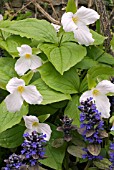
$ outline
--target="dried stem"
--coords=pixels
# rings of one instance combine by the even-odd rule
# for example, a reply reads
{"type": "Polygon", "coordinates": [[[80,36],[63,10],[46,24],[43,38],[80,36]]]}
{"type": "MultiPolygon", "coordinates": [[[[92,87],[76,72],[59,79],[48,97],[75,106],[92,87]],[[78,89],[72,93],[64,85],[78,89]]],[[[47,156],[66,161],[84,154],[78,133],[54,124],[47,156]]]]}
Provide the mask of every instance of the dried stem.
{"type": "Polygon", "coordinates": [[[59,26],[60,22],[51,17],[39,4],[40,3],[33,3],[38,9],[47,19],[53,23],[58,24],[59,26]]]}

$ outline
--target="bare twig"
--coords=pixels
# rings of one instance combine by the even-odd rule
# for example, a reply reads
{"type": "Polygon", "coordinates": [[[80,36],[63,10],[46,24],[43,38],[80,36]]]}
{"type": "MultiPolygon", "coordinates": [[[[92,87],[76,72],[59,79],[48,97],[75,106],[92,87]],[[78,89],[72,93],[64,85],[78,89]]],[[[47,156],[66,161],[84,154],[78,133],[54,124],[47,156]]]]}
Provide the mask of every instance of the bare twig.
{"type": "Polygon", "coordinates": [[[30,1],[20,9],[11,17],[11,21],[16,15],[17,17],[18,12],[19,13],[29,5],[34,2],[36,1],[34,0],[32,0],[30,1]]]}
{"type": "Polygon", "coordinates": [[[59,25],[60,23],[60,22],[51,17],[39,4],[40,3],[33,3],[44,16],[53,23],[54,23],[59,25]]]}

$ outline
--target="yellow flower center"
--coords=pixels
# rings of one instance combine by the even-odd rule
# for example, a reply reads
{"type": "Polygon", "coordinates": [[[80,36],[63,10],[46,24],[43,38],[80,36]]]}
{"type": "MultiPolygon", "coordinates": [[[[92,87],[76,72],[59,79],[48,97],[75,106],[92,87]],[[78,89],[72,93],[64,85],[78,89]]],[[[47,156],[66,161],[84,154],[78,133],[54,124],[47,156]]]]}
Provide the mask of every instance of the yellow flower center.
{"type": "Polygon", "coordinates": [[[96,90],[92,90],[94,91],[92,92],[94,96],[98,96],[100,94],[99,90],[95,89],[96,90]]]}
{"type": "Polygon", "coordinates": [[[17,88],[18,92],[22,93],[24,91],[24,87],[22,86],[20,86],[17,88]]]}
{"type": "Polygon", "coordinates": [[[32,56],[30,54],[26,54],[25,57],[26,58],[28,59],[32,56]]]}
{"type": "Polygon", "coordinates": [[[77,23],[78,19],[78,17],[72,17],[73,22],[76,23],[77,23]]]}
{"type": "Polygon", "coordinates": [[[34,122],[33,121],[32,126],[37,127],[38,126],[38,122],[34,122]]]}

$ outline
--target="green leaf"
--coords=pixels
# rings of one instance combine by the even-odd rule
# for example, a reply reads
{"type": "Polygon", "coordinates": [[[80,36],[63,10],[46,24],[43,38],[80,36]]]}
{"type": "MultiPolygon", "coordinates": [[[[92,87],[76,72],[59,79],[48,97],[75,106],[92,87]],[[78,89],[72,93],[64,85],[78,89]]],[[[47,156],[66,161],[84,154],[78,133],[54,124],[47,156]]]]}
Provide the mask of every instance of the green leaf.
{"type": "MultiPolygon", "coordinates": [[[[74,77],[71,73],[70,75],[71,75],[73,76],[69,78],[69,74],[67,77],[67,75],[65,77],[65,74],[63,76],[59,74],[51,64],[52,63],[46,62],[48,63],[43,64],[43,66],[42,66],[38,69],[41,75],[42,80],[51,88],[57,91],[59,91],[63,93],[68,94],[77,93],[77,90],[75,86],[76,83],[76,85],[79,84],[78,82],[80,80],[75,78],[77,78],[77,74],[75,71],[74,75],[75,73],[74,77]],[[70,78],[70,80],[72,79],[74,78],[74,83],[75,81],[76,80],[77,80],[76,82],[74,85],[72,81],[69,81],[70,78]]],[[[67,71],[66,73],[67,74],[67,71]]]]}
{"type": "Polygon", "coordinates": [[[29,71],[28,73],[23,75],[23,76],[20,78],[24,80],[26,85],[28,85],[34,74],[34,72],[33,71],[29,71]]]}
{"type": "Polygon", "coordinates": [[[109,64],[113,66],[114,64],[114,57],[111,55],[107,53],[101,49],[97,47],[93,46],[93,47],[90,48],[90,46],[87,51],[88,51],[87,55],[95,60],[97,60],[97,62],[104,63],[105,64],[109,64]]]}
{"type": "Polygon", "coordinates": [[[76,9],[77,11],[75,0],[68,0],[67,7],[66,8],[66,12],[69,12],[76,13],[76,9]]]}
{"type": "Polygon", "coordinates": [[[17,75],[14,69],[15,61],[14,59],[6,57],[2,58],[0,58],[0,88],[5,89],[6,89],[6,86],[9,80],[13,77],[17,77],[17,75]]]}
{"type": "Polygon", "coordinates": [[[110,167],[111,163],[107,158],[103,158],[103,160],[93,161],[94,165],[100,169],[106,170],[105,169],[109,170],[109,165],[110,167]]]}
{"type": "Polygon", "coordinates": [[[71,99],[70,95],[61,93],[56,91],[52,89],[43,82],[42,79],[39,79],[35,81],[31,84],[35,85],[43,97],[43,101],[42,104],[48,104],[64,100],[68,100],[71,99]]]}
{"type": "Polygon", "coordinates": [[[82,158],[82,155],[86,154],[85,153],[85,151],[83,151],[83,147],[72,145],[70,146],[69,146],[67,150],[68,152],[69,153],[74,156],[80,158],[82,158]]]}
{"type": "Polygon", "coordinates": [[[16,21],[5,21],[0,23],[0,30],[5,31],[9,33],[15,34],[16,35],[20,35],[22,37],[32,38],[39,41],[57,43],[57,34],[53,26],[48,22],[44,20],[40,20],[33,18],[29,18],[27,19],[16,21]]]}
{"type": "Polygon", "coordinates": [[[70,42],[65,42],[63,43],[59,46],[58,46],[51,44],[41,44],[40,47],[42,51],[46,54],[49,60],[54,66],[59,73],[63,75],[64,72],[68,70],[82,60],[86,54],[86,48],[81,46],[82,45],[77,45],[76,43],[70,42]]]}
{"type": "Polygon", "coordinates": [[[71,98],[73,99],[70,101],[69,102],[66,108],[65,109],[64,114],[68,116],[68,117],[73,119],[73,124],[77,125],[79,128],[80,124],[80,112],[78,108],[79,104],[79,96],[75,95],[71,98]]]}
{"type": "Polygon", "coordinates": [[[52,135],[50,140],[46,148],[46,152],[47,158],[43,160],[40,161],[41,163],[47,166],[56,170],[62,170],[62,165],[65,154],[66,146],[65,142],[61,147],[57,148],[56,148],[52,146],[52,142],[56,139],[61,137],[61,133],[57,131],[56,132],[56,128],[55,126],[51,126],[52,131],[52,135]]]}
{"type": "Polygon", "coordinates": [[[22,117],[28,113],[28,105],[24,106],[26,105],[23,105],[20,111],[14,113],[8,112],[6,106],[5,102],[2,102],[0,105],[0,133],[8,129],[17,124],[21,121],[22,117]]]}
{"type": "Polygon", "coordinates": [[[98,62],[93,60],[94,59],[88,58],[90,57],[85,57],[83,60],[76,65],[77,68],[86,69],[88,69],[94,66],[98,65],[98,62]]]}
{"type": "Polygon", "coordinates": [[[93,44],[96,45],[98,45],[103,44],[103,43],[106,38],[106,37],[103,36],[92,30],[89,31],[93,34],[92,35],[93,39],[95,40],[93,44]]]}
{"type": "Polygon", "coordinates": [[[14,58],[18,56],[18,55],[17,47],[19,47],[23,44],[28,44],[29,45],[31,41],[29,41],[31,40],[24,37],[23,38],[19,36],[15,35],[11,35],[13,36],[9,36],[6,40],[0,38],[0,47],[4,49],[14,58]]]}
{"type": "Polygon", "coordinates": [[[87,90],[88,90],[88,83],[87,76],[85,76],[82,80],[82,82],[81,82],[79,91],[82,93],[87,90]]]}
{"type": "Polygon", "coordinates": [[[23,135],[25,128],[24,126],[17,125],[15,126],[14,126],[11,128],[1,133],[0,134],[0,146],[2,147],[9,148],[13,148],[17,147],[22,144],[23,140],[23,135]]]}
{"type": "Polygon", "coordinates": [[[103,75],[106,75],[107,77],[114,76],[114,69],[110,67],[106,66],[99,65],[101,66],[96,66],[88,70],[87,76],[88,78],[88,84],[89,88],[93,87],[91,86],[96,84],[96,80],[99,80],[97,79],[101,77],[102,79],[103,77],[102,76],[106,77],[103,75]],[[92,85],[91,84],[92,82],[92,85]]]}

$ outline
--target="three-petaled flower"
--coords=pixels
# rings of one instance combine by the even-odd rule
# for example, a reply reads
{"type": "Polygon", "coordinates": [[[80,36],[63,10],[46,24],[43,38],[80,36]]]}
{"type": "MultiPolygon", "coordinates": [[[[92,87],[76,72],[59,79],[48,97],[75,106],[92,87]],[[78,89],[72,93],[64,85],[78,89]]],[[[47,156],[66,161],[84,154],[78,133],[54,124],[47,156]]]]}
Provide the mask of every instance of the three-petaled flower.
{"type": "Polygon", "coordinates": [[[28,45],[22,45],[21,47],[17,47],[17,49],[19,53],[20,58],[19,58],[15,64],[15,70],[17,73],[17,74],[21,76],[25,74],[24,73],[30,69],[33,70],[41,66],[42,64],[41,58],[36,55],[33,55],[32,52],[32,48],[28,45]]]}
{"type": "Polygon", "coordinates": [[[100,16],[99,16],[97,12],[92,9],[87,8],[82,6],[82,7],[79,8],[75,14],[74,14],[71,12],[64,13],[62,17],[61,22],[63,26],[63,29],[67,32],[73,32],[74,34],[74,36],[77,40],[79,44],[83,44],[87,46],[88,46],[94,42],[94,38],[93,40],[92,35],[90,32],[89,28],[86,26],[93,23],[97,20],[98,20],[100,16]]]}
{"type": "Polygon", "coordinates": [[[96,88],[91,89],[93,90],[89,90],[83,93],[80,98],[80,102],[83,101],[88,100],[86,99],[92,97],[95,102],[97,110],[100,112],[101,112],[101,117],[104,118],[109,118],[110,116],[110,103],[108,97],[106,95],[109,93],[114,93],[114,84],[107,80],[102,80],[104,81],[99,82],[96,87],[96,88]]]}
{"type": "Polygon", "coordinates": [[[32,85],[25,86],[25,84],[24,80],[20,79],[19,79],[16,77],[15,77],[10,80],[9,81],[6,87],[7,91],[11,92],[10,93],[5,99],[5,101],[7,108],[9,112],[15,112],[20,110],[24,100],[28,103],[31,104],[39,104],[41,103],[43,99],[42,96],[36,88],[36,86],[32,85]]]}
{"type": "Polygon", "coordinates": [[[27,131],[30,135],[33,131],[35,131],[39,133],[44,133],[42,134],[46,135],[45,140],[49,141],[51,134],[52,131],[49,125],[45,123],[39,123],[39,119],[35,116],[30,116],[32,115],[28,116],[23,116],[24,122],[25,120],[25,125],[27,129],[25,130],[25,134],[27,131]]]}

